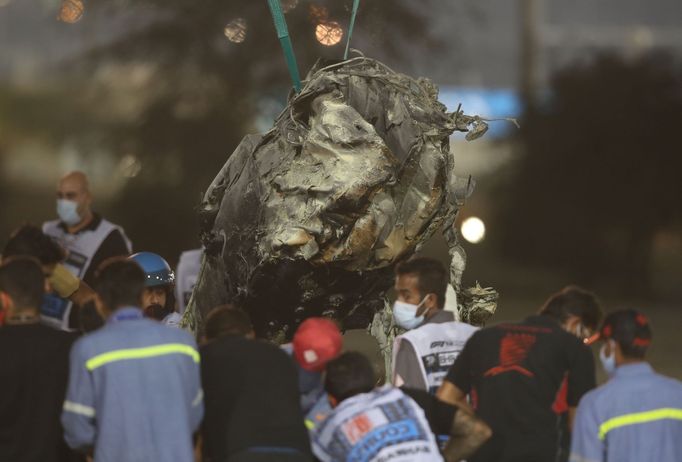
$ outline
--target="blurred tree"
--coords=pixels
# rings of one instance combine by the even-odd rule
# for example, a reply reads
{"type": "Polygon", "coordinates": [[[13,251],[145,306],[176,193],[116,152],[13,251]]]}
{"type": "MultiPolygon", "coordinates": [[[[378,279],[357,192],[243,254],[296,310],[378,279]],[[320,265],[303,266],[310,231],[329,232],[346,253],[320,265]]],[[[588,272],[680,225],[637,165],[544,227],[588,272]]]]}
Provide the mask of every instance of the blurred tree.
{"type": "Polygon", "coordinates": [[[615,56],[601,56],[588,63],[567,68],[553,77],[550,97],[545,107],[526,115],[520,134],[523,154],[505,189],[499,224],[506,231],[498,243],[507,255],[550,268],[564,268],[579,282],[589,284],[618,282],[627,293],[644,295],[650,291],[650,271],[653,237],[656,232],[679,224],[682,219],[682,138],[678,127],[682,118],[682,67],[672,56],[656,53],[630,60],[615,56]]]}

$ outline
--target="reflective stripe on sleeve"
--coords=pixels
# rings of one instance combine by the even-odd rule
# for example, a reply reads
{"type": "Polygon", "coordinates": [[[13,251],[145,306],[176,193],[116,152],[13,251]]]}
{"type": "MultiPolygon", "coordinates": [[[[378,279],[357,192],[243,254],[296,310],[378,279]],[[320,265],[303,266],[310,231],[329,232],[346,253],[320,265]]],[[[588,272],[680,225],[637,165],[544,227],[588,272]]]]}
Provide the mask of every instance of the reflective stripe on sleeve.
{"type": "Polygon", "coordinates": [[[94,408],[78,403],[73,402],[66,400],[63,405],[63,410],[91,418],[95,416],[96,412],[94,408]]]}
{"type": "Polygon", "coordinates": [[[197,394],[195,398],[192,403],[193,408],[194,407],[198,406],[202,402],[204,397],[204,393],[202,389],[200,389],[197,394]]]}
{"type": "Polygon", "coordinates": [[[196,349],[189,345],[177,343],[171,343],[139,348],[122,349],[112,351],[95,356],[86,362],[86,368],[91,371],[106,364],[124,360],[141,359],[173,354],[182,354],[190,356],[196,363],[199,363],[200,357],[196,349]]]}
{"type": "Polygon", "coordinates": [[[682,420],[682,409],[670,408],[662,408],[649,411],[627,414],[609,419],[600,425],[599,430],[599,439],[604,440],[608,432],[617,428],[637,424],[645,423],[660,420],[672,419],[673,420],[682,420]]]}

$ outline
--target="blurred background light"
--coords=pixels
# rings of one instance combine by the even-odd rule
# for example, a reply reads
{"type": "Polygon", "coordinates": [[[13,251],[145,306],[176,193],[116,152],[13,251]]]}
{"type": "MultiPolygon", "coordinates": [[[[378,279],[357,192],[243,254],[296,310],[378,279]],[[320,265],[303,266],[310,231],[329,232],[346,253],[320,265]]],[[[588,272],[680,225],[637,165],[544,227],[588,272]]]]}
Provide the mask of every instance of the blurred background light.
{"type": "Polygon", "coordinates": [[[308,12],[309,20],[314,23],[322,23],[328,21],[329,13],[327,8],[321,5],[311,4],[308,12]]]}
{"type": "Polygon", "coordinates": [[[339,43],[343,36],[343,30],[337,22],[332,21],[332,22],[321,23],[316,26],[315,34],[317,39],[322,45],[329,46],[333,46],[339,43]]]}
{"type": "Polygon", "coordinates": [[[247,32],[247,24],[245,18],[236,18],[227,24],[224,29],[224,34],[231,42],[236,43],[241,43],[245,40],[247,32]]]}
{"type": "Polygon", "coordinates": [[[137,176],[140,172],[142,168],[141,163],[135,155],[131,154],[126,154],[121,160],[119,164],[119,168],[123,176],[127,178],[133,178],[137,176]]]}
{"type": "Polygon", "coordinates": [[[281,5],[284,13],[288,13],[290,11],[296,8],[298,4],[298,0],[281,0],[281,5]]]}
{"type": "Polygon", "coordinates": [[[84,3],[80,0],[64,0],[61,5],[60,11],[58,17],[59,20],[63,22],[72,24],[78,22],[82,18],[84,11],[84,3]]]}
{"type": "Polygon", "coordinates": [[[461,233],[465,240],[471,243],[476,244],[480,242],[484,239],[486,230],[485,225],[483,221],[477,217],[469,217],[462,223],[461,228],[461,233]]]}

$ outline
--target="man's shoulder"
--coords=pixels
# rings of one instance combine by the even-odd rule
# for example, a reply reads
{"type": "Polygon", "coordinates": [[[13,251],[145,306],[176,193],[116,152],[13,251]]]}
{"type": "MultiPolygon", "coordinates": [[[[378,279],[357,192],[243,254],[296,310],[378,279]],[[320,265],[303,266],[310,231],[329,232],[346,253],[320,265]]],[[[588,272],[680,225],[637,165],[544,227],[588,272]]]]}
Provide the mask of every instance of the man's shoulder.
{"type": "Polygon", "coordinates": [[[682,400],[682,381],[672,377],[668,376],[656,372],[652,374],[652,379],[656,384],[654,389],[660,389],[672,394],[682,400]]]}
{"type": "Polygon", "coordinates": [[[150,339],[150,344],[163,343],[185,343],[189,345],[195,345],[194,337],[188,332],[180,328],[166,326],[157,321],[145,318],[137,321],[122,321],[120,325],[114,324],[106,324],[102,327],[78,339],[77,343],[79,347],[84,349],[101,347],[110,348],[126,348],[131,346],[127,343],[131,338],[150,339]],[[133,331],[128,329],[129,325],[124,323],[142,323],[135,327],[142,327],[133,331]]]}
{"type": "Polygon", "coordinates": [[[42,232],[48,235],[54,235],[60,232],[62,232],[60,226],[60,220],[56,219],[57,220],[53,220],[45,221],[42,225],[42,232]]]}
{"type": "Polygon", "coordinates": [[[195,337],[189,332],[179,327],[166,325],[161,322],[145,318],[145,319],[141,321],[146,323],[145,329],[156,331],[158,336],[165,341],[170,341],[195,345],[196,343],[195,337]]]}

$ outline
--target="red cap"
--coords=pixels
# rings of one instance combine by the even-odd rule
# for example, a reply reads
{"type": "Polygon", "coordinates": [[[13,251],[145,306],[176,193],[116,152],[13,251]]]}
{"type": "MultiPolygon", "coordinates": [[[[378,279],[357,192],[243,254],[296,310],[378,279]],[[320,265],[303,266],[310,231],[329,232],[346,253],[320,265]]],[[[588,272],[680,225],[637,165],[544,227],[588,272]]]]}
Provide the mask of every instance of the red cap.
{"type": "Polygon", "coordinates": [[[340,353],[342,345],[342,336],[336,324],[331,320],[324,318],[310,318],[301,323],[293,338],[293,347],[294,355],[297,361],[302,368],[310,371],[321,371],[325,366],[327,362],[333,359],[340,353]]]}

